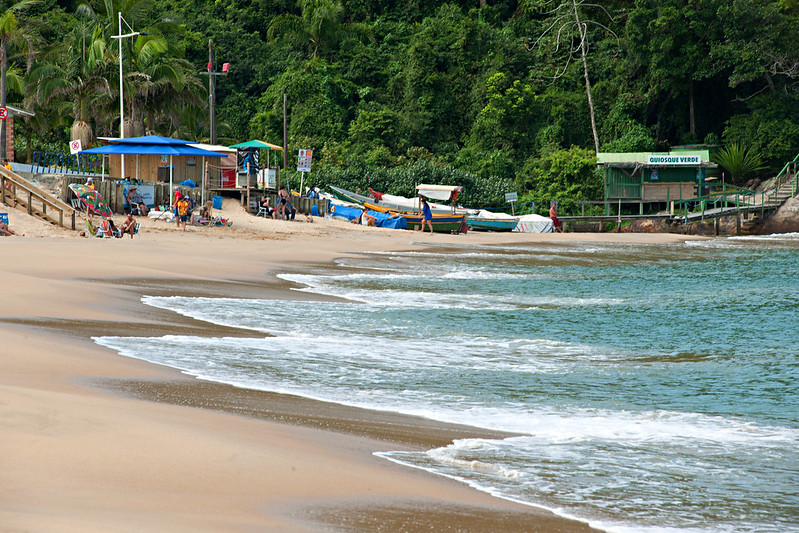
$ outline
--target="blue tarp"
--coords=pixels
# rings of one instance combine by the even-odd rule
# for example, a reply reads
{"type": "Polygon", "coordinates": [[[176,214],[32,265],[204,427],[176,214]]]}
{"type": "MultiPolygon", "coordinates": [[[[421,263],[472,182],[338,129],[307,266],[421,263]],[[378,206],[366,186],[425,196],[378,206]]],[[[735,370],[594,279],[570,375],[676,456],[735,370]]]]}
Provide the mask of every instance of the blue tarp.
{"type": "Polygon", "coordinates": [[[330,208],[331,214],[334,218],[338,218],[350,221],[357,218],[362,214],[362,210],[358,208],[353,208],[338,204],[331,204],[330,208]]]}
{"type": "Polygon", "coordinates": [[[227,157],[227,155],[190,146],[191,141],[151,135],[139,137],[113,139],[109,145],[79,151],[79,154],[100,154],[153,155],[194,156],[217,157],[227,157]]]}
{"type": "Polygon", "coordinates": [[[134,144],[110,144],[108,145],[80,151],[79,154],[99,154],[152,155],[196,156],[217,157],[222,158],[228,155],[193,147],[188,145],[165,145],[143,144],[138,145],[134,144]]]}
{"type": "Polygon", "coordinates": [[[368,211],[369,214],[378,218],[378,222],[375,224],[380,227],[394,229],[407,229],[407,222],[406,218],[400,215],[391,215],[384,213],[380,213],[373,211],[368,211]]]}
{"type": "MultiPolygon", "coordinates": [[[[380,227],[394,229],[407,229],[407,220],[403,217],[399,215],[392,215],[375,211],[369,210],[366,213],[376,219],[375,226],[380,227]]],[[[338,204],[331,204],[331,213],[333,217],[349,221],[356,219],[361,216],[362,209],[350,207],[338,204]]]]}

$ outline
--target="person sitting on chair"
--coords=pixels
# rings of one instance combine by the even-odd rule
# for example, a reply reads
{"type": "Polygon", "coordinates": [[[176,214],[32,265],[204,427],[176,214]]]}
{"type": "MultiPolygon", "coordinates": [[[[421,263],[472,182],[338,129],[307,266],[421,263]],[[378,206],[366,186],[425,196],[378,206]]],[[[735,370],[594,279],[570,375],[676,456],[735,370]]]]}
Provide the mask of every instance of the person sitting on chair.
{"type": "Polygon", "coordinates": [[[147,216],[148,209],[145,203],[142,195],[137,191],[137,187],[135,185],[130,188],[126,198],[130,206],[131,212],[143,216],[147,216]]]}
{"type": "Polygon", "coordinates": [[[268,197],[262,197],[261,208],[264,212],[264,217],[270,217],[273,219],[277,219],[277,210],[273,208],[269,205],[270,201],[268,197]]]}

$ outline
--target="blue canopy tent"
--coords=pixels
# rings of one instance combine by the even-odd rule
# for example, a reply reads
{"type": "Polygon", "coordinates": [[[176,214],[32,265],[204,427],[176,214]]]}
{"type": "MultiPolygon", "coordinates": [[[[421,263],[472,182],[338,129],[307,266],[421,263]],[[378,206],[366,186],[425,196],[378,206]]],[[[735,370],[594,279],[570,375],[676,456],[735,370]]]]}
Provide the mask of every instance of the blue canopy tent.
{"type": "MultiPolygon", "coordinates": [[[[131,155],[170,155],[170,191],[173,186],[173,173],[172,156],[187,156],[214,157],[223,158],[227,155],[191,146],[191,141],[152,135],[148,136],[111,140],[108,145],[80,151],[79,154],[90,154],[131,155]]],[[[203,195],[206,190],[203,186],[203,195]]]]}

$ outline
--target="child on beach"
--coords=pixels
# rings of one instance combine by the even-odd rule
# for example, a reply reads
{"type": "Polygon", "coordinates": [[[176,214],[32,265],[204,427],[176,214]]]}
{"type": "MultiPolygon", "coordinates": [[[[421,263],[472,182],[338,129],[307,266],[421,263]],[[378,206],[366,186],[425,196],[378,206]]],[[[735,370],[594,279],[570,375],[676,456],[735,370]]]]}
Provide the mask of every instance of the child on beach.
{"type": "Polygon", "coordinates": [[[178,219],[177,223],[179,227],[181,222],[183,225],[183,231],[186,231],[186,223],[190,214],[190,202],[186,196],[181,196],[181,198],[177,201],[176,206],[176,210],[178,214],[178,219]]]}

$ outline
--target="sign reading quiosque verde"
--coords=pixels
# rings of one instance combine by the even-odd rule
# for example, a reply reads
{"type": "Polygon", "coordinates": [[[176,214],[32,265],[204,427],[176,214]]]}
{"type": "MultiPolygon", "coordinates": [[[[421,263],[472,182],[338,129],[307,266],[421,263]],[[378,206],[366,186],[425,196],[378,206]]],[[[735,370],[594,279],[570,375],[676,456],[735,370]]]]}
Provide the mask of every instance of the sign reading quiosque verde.
{"type": "Polygon", "coordinates": [[[701,157],[698,155],[676,155],[670,154],[668,155],[649,155],[647,159],[647,165],[701,165],[701,157]]]}

